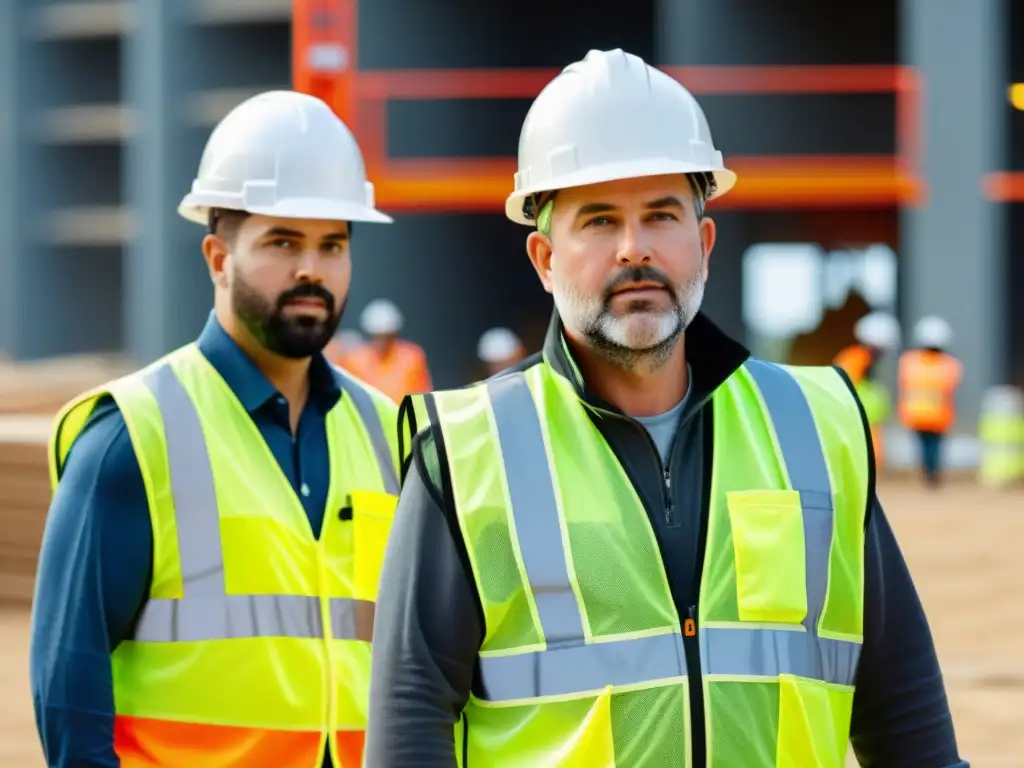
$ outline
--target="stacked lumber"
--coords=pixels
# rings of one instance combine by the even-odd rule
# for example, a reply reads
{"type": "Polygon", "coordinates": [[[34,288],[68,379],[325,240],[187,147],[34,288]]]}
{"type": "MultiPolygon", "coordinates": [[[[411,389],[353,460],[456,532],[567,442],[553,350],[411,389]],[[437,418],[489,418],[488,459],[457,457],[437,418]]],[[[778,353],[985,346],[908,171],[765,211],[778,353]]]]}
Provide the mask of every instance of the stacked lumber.
{"type": "Polygon", "coordinates": [[[2,520],[0,527],[0,602],[28,603],[32,598],[33,580],[50,494],[47,467],[46,445],[41,442],[29,443],[0,441],[0,513],[2,520]]]}
{"type": "Polygon", "coordinates": [[[0,360],[0,602],[27,604],[32,598],[34,575],[50,496],[46,441],[53,416],[61,405],[79,393],[132,370],[122,358],[79,357],[15,364],[0,360]]]}

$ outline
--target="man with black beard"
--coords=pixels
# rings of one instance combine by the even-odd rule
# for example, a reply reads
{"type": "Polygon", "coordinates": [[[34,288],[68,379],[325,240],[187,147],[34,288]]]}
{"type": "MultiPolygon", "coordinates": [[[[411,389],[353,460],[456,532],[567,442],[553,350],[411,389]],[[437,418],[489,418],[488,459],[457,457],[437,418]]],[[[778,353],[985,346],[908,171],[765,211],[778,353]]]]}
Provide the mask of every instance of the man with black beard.
{"type": "Polygon", "coordinates": [[[402,406],[415,437],[383,571],[375,632],[366,764],[375,768],[526,767],[843,768],[851,740],[861,764],[883,768],[962,768],[929,627],[895,539],[877,500],[868,426],[850,382],[837,369],[783,366],[753,358],[700,311],[717,229],[704,203],[729,192],[737,178],[715,148],[702,108],[681,84],[634,55],[598,50],[565,68],[534,100],[521,131],[518,167],[506,217],[535,229],[525,238],[528,258],[556,307],[542,353],[477,385],[407,399],[402,406]]]}
{"type": "Polygon", "coordinates": [[[350,287],[352,222],[391,222],[375,208],[359,147],[345,125],[319,99],[293,92],[270,92],[248,99],[226,116],[210,136],[191,190],[178,209],[185,218],[209,227],[201,246],[214,288],[214,310],[197,340],[135,373],[74,399],[58,416],[52,441],[51,474],[55,489],[40,560],[32,629],[31,676],[40,737],[49,766],[205,766],[217,768],[254,765],[361,767],[369,680],[370,642],[379,571],[398,492],[394,405],[386,396],[329,365],[322,353],[340,321],[350,287]]]}

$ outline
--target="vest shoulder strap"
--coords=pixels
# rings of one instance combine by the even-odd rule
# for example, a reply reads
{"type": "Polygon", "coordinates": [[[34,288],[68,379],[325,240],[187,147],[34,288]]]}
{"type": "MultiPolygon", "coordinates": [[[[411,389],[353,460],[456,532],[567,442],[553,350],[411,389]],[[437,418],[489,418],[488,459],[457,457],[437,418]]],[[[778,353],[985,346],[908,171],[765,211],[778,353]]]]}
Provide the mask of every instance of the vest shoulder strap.
{"type": "Polygon", "coordinates": [[[132,418],[142,409],[146,409],[152,402],[152,397],[146,386],[146,381],[154,372],[178,359],[186,357],[191,353],[199,354],[198,349],[194,344],[189,344],[163,357],[144,368],[100,385],[77,396],[63,406],[55,418],[49,441],[49,464],[51,484],[54,489],[58,483],[70,450],[87,425],[98,403],[106,396],[113,398],[126,423],[136,454],[143,450],[138,441],[139,435],[135,425],[141,422],[139,418],[132,418]]]}
{"type": "Polygon", "coordinates": [[[404,398],[399,406],[397,431],[403,483],[412,457],[411,451],[413,440],[421,433],[431,430],[435,441],[441,441],[440,423],[437,411],[437,400],[456,397],[470,389],[485,387],[488,381],[515,373],[515,368],[490,379],[474,382],[460,388],[408,395],[404,398]]]}
{"type": "Polygon", "coordinates": [[[399,457],[402,467],[402,480],[404,480],[411,454],[412,442],[419,434],[433,426],[437,426],[436,409],[433,399],[433,393],[419,393],[405,396],[399,406],[397,424],[397,430],[399,457]]]}
{"type": "Polygon", "coordinates": [[[371,441],[381,473],[385,491],[396,496],[400,490],[398,470],[401,459],[401,432],[399,428],[397,444],[392,429],[400,417],[398,409],[391,399],[375,388],[338,367],[333,365],[336,374],[341,382],[343,391],[351,401],[371,441]]]}
{"type": "Polygon", "coordinates": [[[754,380],[771,416],[780,449],[795,489],[830,493],[840,490],[847,511],[864,519],[875,492],[871,427],[863,406],[851,383],[833,366],[788,366],[751,358],[744,365],[744,369],[754,380]]]}

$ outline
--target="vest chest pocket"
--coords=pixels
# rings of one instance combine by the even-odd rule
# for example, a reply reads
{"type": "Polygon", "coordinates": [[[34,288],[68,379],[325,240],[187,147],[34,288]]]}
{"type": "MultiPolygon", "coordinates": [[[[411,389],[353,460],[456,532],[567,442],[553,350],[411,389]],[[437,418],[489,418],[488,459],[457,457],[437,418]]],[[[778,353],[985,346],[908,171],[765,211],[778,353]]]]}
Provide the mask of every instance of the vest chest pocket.
{"type": "Polygon", "coordinates": [[[843,686],[783,674],[780,678],[780,697],[778,743],[776,768],[843,768],[848,744],[854,690],[852,686],[843,686]]]}
{"type": "Polygon", "coordinates": [[[731,528],[735,566],[739,620],[747,622],[800,624],[808,613],[803,510],[799,492],[789,490],[746,490],[726,493],[726,498],[731,528]]]}
{"type": "Polygon", "coordinates": [[[374,602],[377,597],[381,570],[387,542],[393,521],[398,497],[390,494],[374,491],[353,491],[351,495],[352,505],[354,564],[354,598],[374,602]]]}

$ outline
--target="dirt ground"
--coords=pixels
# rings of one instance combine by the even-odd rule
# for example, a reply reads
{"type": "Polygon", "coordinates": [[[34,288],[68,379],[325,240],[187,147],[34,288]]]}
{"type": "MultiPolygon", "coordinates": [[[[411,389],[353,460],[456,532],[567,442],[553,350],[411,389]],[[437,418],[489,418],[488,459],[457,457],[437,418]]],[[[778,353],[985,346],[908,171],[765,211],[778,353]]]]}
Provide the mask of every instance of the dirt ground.
{"type": "MultiPolygon", "coordinates": [[[[883,487],[881,497],[902,545],[930,617],[951,698],[962,754],[976,768],[1020,768],[1024,763],[1024,529],[1024,490],[1011,493],[985,492],[966,484],[952,486],[937,493],[925,492],[908,483],[883,487]]],[[[38,768],[43,765],[39,754],[27,681],[28,610],[11,608],[0,611],[0,689],[7,693],[0,705],[0,766],[7,768],[38,768]]]]}

